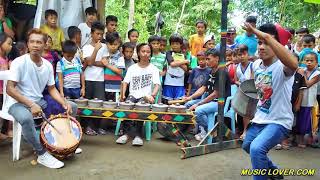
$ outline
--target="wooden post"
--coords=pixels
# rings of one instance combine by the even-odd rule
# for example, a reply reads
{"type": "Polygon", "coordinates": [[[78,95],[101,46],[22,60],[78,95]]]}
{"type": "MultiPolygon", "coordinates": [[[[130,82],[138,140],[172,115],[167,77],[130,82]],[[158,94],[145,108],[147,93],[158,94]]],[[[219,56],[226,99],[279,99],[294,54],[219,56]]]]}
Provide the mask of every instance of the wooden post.
{"type": "Polygon", "coordinates": [[[105,8],[106,0],[96,0],[96,8],[98,12],[98,17],[99,21],[103,23],[104,25],[105,21],[105,8]]]}
{"type": "Polygon", "coordinates": [[[225,91],[225,78],[224,74],[225,68],[225,57],[226,47],[227,27],[227,16],[228,4],[228,0],[222,0],[222,4],[221,21],[221,44],[220,49],[219,68],[219,89],[218,108],[218,118],[219,126],[218,133],[219,142],[222,148],[223,135],[222,132],[222,128],[221,124],[224,123],[224,107],[225,99],[224,97],[226,92],[225,91]]]}
{"type": "MultiPolygon", "coordinates": [[[[129,14],[128,25],[128,29],[127,31],[131,30],[133,28],[134,22],[134,0],[130,0],[129,5],[129,14]]],[[[127,39],[128,41],[128,36],[127,39]]]]}

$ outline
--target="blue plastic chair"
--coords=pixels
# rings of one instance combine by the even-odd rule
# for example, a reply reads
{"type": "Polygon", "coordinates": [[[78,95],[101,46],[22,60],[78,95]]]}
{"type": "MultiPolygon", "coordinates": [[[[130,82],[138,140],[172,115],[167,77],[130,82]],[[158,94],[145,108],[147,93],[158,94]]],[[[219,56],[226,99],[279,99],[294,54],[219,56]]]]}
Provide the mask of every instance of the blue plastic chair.
{"type": "MultiPolygon", "coordinates": [[[[237,85],[231,85],[231,96],[227,97],[224,107],[224,117],[227,117],[231,119],[231,129],[233,134],[235,134],[235,122],[236,114],[234,110],[230,105],[232,99],[236,93],[238,88],[237,85]],[[229,105],[230,107],[229,109],[229,105]]],[[[218,112],[215,113],[208,116],[208,131],[209,131],[213,128],[215,124],[215,120],[218,115],[218,112]]],[[[212,139],[213,139],[211,135],[209,135],[208,138],[207,143],[210,144],[212,143],[212,139]]]]}

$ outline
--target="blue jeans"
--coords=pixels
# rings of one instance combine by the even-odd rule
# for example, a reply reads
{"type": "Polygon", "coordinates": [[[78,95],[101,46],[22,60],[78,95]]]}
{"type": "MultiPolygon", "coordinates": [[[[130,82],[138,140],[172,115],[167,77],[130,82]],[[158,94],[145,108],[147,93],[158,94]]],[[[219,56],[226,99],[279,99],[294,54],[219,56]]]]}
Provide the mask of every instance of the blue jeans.
{"type": "MultiPolygon", "coordinates": [[[[196,121],[199,126],[202,126],[207,132],[208,126],[208,120],[209,116],[214,114],[214,113],[218,111],[218,102],[213,101],[199,106],[195,109],[196,121]]],[[[192,100],[186,103],[185,107],[189,108],[193,105],[201,101],[200,99],[195,99],[197,100],[192,100]]]]}
{"type": "MultiPolygon", "coordinates": [[[[38,155],[43,155],[46,151],[40,142],[39,137],[36,132],[35,125],[33,118],[33,116],[29,108],[23,104],[19,103],[14,103],[9,109],[9,114],[13,116],[16,121],[22,126],[22,133],[24,138],[27,142],[33,146],[38,155]]],[[[72,107],[72,116],[75,117],[77,112],[77,106],[75,103],[68,101],[69,105],[70,103],[72,107]]],[[[46,101],[42,99],[34,103],[38,104],[42,109],[45,109],[47,105],[46,101]]]]}
{"type": "MultiPolygon", "coordinates": [[[[245,138],[242,147],[251,157],[252,169],[277,169],[278,167],[272,163],[272,162],[267,156],[268,151],[278,144],[284,139],[288,137],[289,130],[282,126],[278,124],[260,124],[252,123],[247,130],[245,138]]],[[[267,176],[254,176],[254,180],[262,180],[267,179],[267,176]]]]}

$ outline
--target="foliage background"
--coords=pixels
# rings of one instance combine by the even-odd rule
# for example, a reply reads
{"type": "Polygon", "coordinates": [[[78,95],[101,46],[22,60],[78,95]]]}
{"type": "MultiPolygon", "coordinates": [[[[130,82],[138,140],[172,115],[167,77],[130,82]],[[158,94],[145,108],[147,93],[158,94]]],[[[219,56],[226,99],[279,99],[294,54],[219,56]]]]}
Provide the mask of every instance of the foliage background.
{"type": "MultiPolygon", "coordinates": [[[[280,22],[282,26],[297,29],[304,26],[308,27],[312,32],[320,30],[320,5],[316,4],[304,3],[303,0],[234,0],[229,3],[229,10],[228,18],[230,19],[242,15],[245,17],[252,14],[258,15],[258,25],[267,22],[280,22]]],[[[140,37],[139,41],[146,41],[149,36],[154,34],[155,16],[158,11],[162,12],[162,14],[165,20],[165,25],[161,32],[163,36],[168,37],[174,32],[182,9],[183,0],[135,0],[135,22],[134,27],[140,31],[140,37]]],[[[208,31],[213,32],[217,36],[220,30],[221,0],[187,0],[184,14],[178,31],[183,37],[187,38],[192,34],[196,33],[194,28],[195,22],[199,19],[205,19],[208,23],[208,31]]],[[[129,0],[109,0],[106,4],[106,15],[111,14],[118,16],[119,20],[119,31],[123,37],[126,37],[128,17],[129,0]]],[[[235,26],[235,24],[228,22],[229,26],[235,26]]],[[[236,27],[241,31],[239,26],[236,27]]]]}
{"type": "MultiPolygon", "coordinates": [[[[230,19],[253,14],[258,15],[258,25],[267,22],[280,22],[282,26],[297,29],[304,26],[308,27],[312,31],[310,32],[320,31],[320,5],[316,4],[304,3],[304,0],[230,0],[228,18],[230,19]]],[[[135,0],[135,22],[134,27],[140,31],[140,36],[139,41],[142,42],[147,40],[149,36],[154,34],[155,22],[155,16],[157,12],[161,11],[165,21],[165,25],[161,32],[162,35],[168,38],[175,30],[182,9],[183,1],[185,0],[135,0]]],[[[196,33],[194,28],[195,22],[199,19],[205,19],[208,23],[208,31],[213,33],[217,36],[220,30],[221,0],[187,0],[184,14],[178,31],[183,37],[187,38],[192,34],[196,33]]],[[[128,25],[128,18],[129,0],[106,0],[106,15],[112,14],[117,16],[119,19],[119,25],[118,30],[123,38],[125,39],[128,25]]],[[[241,22],[233,22],[228,22],[229,26],[236,26],[241,31],[239,25],[241,22]]],[[[34,5],[36,0],[23,0],[34,5]]],[[[242,21],[237,19],[236,21],[242,21]]]]}

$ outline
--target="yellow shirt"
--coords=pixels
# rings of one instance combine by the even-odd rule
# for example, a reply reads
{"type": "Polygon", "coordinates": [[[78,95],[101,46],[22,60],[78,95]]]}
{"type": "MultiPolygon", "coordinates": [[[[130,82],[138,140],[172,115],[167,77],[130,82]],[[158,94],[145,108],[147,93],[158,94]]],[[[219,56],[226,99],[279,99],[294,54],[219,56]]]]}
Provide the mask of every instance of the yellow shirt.
{"type": "Polygon", "coordinates": [[[52,49],[55,50],[61,51],[62,49],[61,43],[65,40],[64,34],[62,29],[58,27],[55,29],[50,28],[50,27],[45,24],[46,25],[42,25],[40,28],[42,32],[47,34],[52,38],[53,46],[52,44],[52,49]]]}
{"type": "Polygon", "coordinates": [[[204,41],[204,35],[202,36],[197,35],[199,34],[195,34],[191,36],[190,37],[189,42],[191,54],[194,56],[196,56],[198,52],[203,50],[204,48],[203,49],[204,41]]]}

